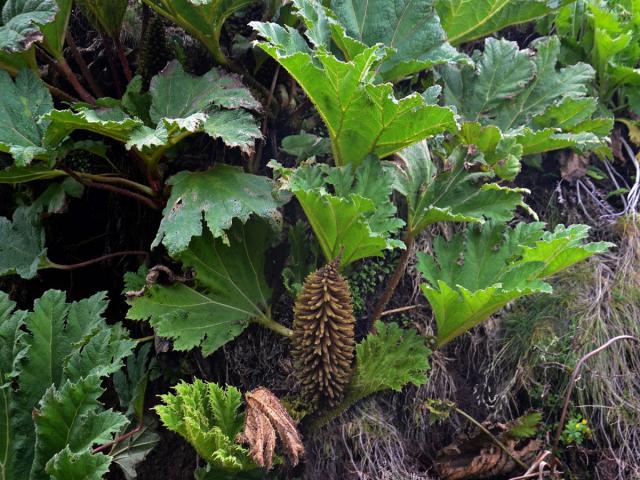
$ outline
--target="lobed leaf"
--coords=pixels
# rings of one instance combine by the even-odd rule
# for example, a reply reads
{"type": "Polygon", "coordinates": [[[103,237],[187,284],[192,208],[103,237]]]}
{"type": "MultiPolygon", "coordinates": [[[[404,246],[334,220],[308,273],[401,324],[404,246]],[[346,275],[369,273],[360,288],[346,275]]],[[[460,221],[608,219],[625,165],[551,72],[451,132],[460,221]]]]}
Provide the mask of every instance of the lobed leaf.
{"type": "Polygon", "coordinates": [[[27,51],[35,43],[41,41],[43,37],[41,27],[53,21],[58,10],[55,0],[6,0],[1,3],[0,16],[0,51],[15,53],[27,51]]]}
{"type": "Polygon", "coordinates": [[[225,470],[230,473],[253,470],[257,468],[256,464],[251,460],[248,450],[235,442],[235,436],[241,432],[244,418],[238,411],[242,402],[241,393],[233,386],[221,387],[214,383],[206,383],[197,378],[192,384],[182,382],[175,386],[175,392],[160,396],[164,404],[154,407],[165,427],[181,435],[195,448],[199,455],[213,467],[225,470]]]}
{"type": "Polygon", "coordinates": [[[560,224],[553,232],[544,232],[542,223],[519,224],[513,229],[500,224],[489,223],[482,227],[471,227],[464,237],[460,234],[449,240],[439,237],[433,242],[434,257],[418,253],[418,267],[427,282],[420,287],[431,305],[436,320],[438,346],[443,345],[480,323],[511,301],[533,293],[551,293],[551,286],[542,279],[598,253],[608,250],[613,245],[606,242],[585,243],[589,228],[581,224],[566,228],[560,224]]]}
{"type": "Polygon", "coordinates": [[[406,385],[410,383],[416,386],[420,386],[426,383],[429,366],[428,359],[431,353],[424,340],[413,330],[400,328],[396,323],[384,323],[378,320],[375,324],[376,333],[369,334],[365,339],[356,346],[356,371],[351,383],[349,397],[361,399],[380,391],[390,389],[398,392],[406,385]]]}
{"type": "MultiPolygon", "coordinates": [[[[366,48],[355,40],[343,36],[342,41],[354,47],[349,61],[341,61],[322,47],[312,50],[297,30],[275,24],[252,22],[252,26],[264,40],[256,44],[285,68],[303,88],[318,111],[329,131],[334,159],[337,166],[352,164],[357,167],[370,153],[382,158],[425,138],[456,127],[453,114],[449,109],[427,104],[419,94],[415,93],[400,99],[396,99],[391,84],[374,84],[375,70],[387,56],[388,52],[379,45],[366,48]]],[[[313,31],[308,34],[313,42],[313,31]]]]}
{"type": "Polygon", "coordinates": [[[151,248],[163,243],[171,255],[177,255],[188,247],[193,237],[202,235],[204,222],[215,239],[220,237],[225,244],[229,243],[226,232],[232,225],[233,220],[237,219],[246,224],[252,214],[275,223],[279,215],[277,210],[284,202],[273,195],[274,184],[269,178],[245,173],[240,167],[218,164],[211,170],[204,172],[181,172],[169,179],[168,184],[172,186],[171,195],[163,212],[164,216],[151,248]]]}
{"type": "Polygon", "coordinates": [[[265,254],[270,242],[271,228],[266,222],[256,219],[244,225],[237,220],[227,233],[228,245],[220,238],[214,238],[208,230],[202,236],[192,238],[189,248],[175,257],[185,266],[196,270],[193,285],[178,283],[171,285],[152,285],[142,297],[129,299],[130,308],[127,317],[134,320],[149,320],[157,335],[173,338],[175,350],[187,350],[200,346],[205,355],[209,355],[241,333],[252,319],[258,321],[265,317],[271,293],[264,276],[265,254]]]}

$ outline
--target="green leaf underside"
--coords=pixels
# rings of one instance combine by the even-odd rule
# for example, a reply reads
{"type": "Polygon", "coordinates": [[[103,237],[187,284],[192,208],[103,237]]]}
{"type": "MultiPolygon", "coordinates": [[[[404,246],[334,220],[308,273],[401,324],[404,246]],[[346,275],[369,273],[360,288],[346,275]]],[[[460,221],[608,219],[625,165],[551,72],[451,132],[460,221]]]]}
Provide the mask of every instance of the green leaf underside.
{"type": "Polygon", "coordinates": [[[202,43],[210,52],[218,63],[226,63],[227,61],[220,47],[220,36],[223,25],[227,18],[235,12],[253,3],[253,0],[142,0],[157,12],[183,28],[202,43]]]}
{"type": "Polygon", "coordinates": [[[348,35],[369,46],[383,44],[396,50],[380,66],[378,71],[384,80],[392,80],[413,74],[437,64],[453,62],[463,59],[465,57],[447,43],[445,33],[440,24],[440,20],[433,6],[433,0],[401,0],[392,2],[385,0],[332,0],[331,9],[345,28],[348,35]]]}
{"type": "Polygon", "coordinates": [[[253,214],[275,223],[279,215],[277,209],[284,203],[273,195],[274,183],[267,177],[244,173],[241,168],[220,164],[205,172],[181,172],[170,178],[168,182],[172,187],[171,196],[163,213],[164,217],[151,248],[163,243],[171,255],[177,255],[188,247],[193,237],[202,235],[203,221],[214,238],[220,238],[226,243],[226,232],[232,225],[233,219],[238,219],[245,224],[253,214]]]}
{"type": "Polygon", "coordinates": [[[64,292],[50,290],[35,302],[32,312],[12,312],[15,306],[4,294],[0,294],[0,346],[3,352],[0,358],[0,418],[7,418],[9,422],[0,422],[0,441],[6,456],[0,455],[0,473],[7,474],[2,478],[49,479],[51,474],[56,478],[76,478],[68,463],[81,462],[86,467],[85,475],[93,474],[89,467],[101,472],[108,463],[83,459],[93,446],[110,441],[113,434],[127,423],[126,417],[109,411],[105,411],[97,399],[102,393],[101,378],[121,368],[123,359],[131,352],[135,343],[127,339],[118,327],[108,327],[101,317],[108,303],[103,293],[71,304],[66,303],[64,292]],[[13,378],[13,385],[4,383],[10,371],[13,378]],[[35,408],[39,414],[31,416],[35,408]]]}
{"type": "Polygon", "coordinates": [[[35,158],[47,158],[47,150],[44,145],[43,138],[49,122],[41,120],[41,116],[53,109],[53,103],[50,93],[33,71],[23,70],[18,73],[15,83],[6,71],[0,71],[0,92],[2,92],[2,101],[0,101],[0,152],[11,153],[17,166],[26,166],[35,158]]]}
{"type": "Polygon", "coordinates": [[[107,2],[103,0],[76,0],[77,5],[93,27],[100,32],[105,34],[112,38],[119,38],[122,25],[128,4],[128,0],[111,0],[107,2]]]}
{"type": "Polygon", "coordinates": [[[429,366],[428,359],[431,353],[430,349],[425,345],[425,340],[412,329],[402,329],[395,323],[384,323],[378,320],[375,325],[376,333],[370,334],[356,346],[356,372],[352,381],[348,395],[356,399],[360,399],[382,390],[388,390],[400,391],[404,385],[411,383],[416,386],[420,386],[426,383],[429,366]]]}
{"type": "Polygon", "coordinates": [[[53,21],[58,10],[55,0],[4,0],[0,12],[0,51],[12,53],[26,52],[34,43],[41,41],[43,37],[40,27],[53,21]]]}
{"type": "Polygon", "coordinates": [[[206,383],[199,379],[190,384],[182,382],[175,386],[175,393],[166,394],[161,396],[163,403],[155,408],[165,427],[179,434],[187,440],[204,460],[213,467],[223,469],[230,473],[256,469],[256,465],[249,456],[249,451],[235,441],[237,435],[242,431],[245,416],[239,413],[242,402],[242,395],[233,385],[223,388],[214,383],[206,383]]]}
{"type": "Polygon", "coordinates": [[[296,30],[271,23],[252,22],[251,24],[265,40],[256,44],[284,67],[298,82],[312,101],[329,130],[335,165],[359,165],[367,155],[374,154],[381,158],[389,155],[431,135],[455,128],[453,114],[449,109],[426,104],[423,98],[416,93],[398,100],[394,97],[392,84],[373,84],[374,71],[388,53],[380,45],[367,48],[363,46],[353,49],[358,52],[349,62],[340,61],[323,48],[311,50],[304,39],[296,30]]]}
{"type": "Polygon", "coordinates": [[[521,224],[512,229],[500,224],[490,223],[482,227],[471,227],[464,238],[460,233],[448,241],[439,236],[434,242],[434,258],[422,253],[418,253],[418,267],[427,281],[421,287],[433,310],[438,328],[437,342],[441,346],[483,321],[509,302],[525,295],[551,292],[551,286],[541,280],[593,255],[607,250],[613,245],[606,242],[585,243],[589,228],[580,224],[566,228],[560,224],[553,232],[544,232],[543,223],[521,224]]]}
{"type": "Polygon", "coordinates": [[[528,22],[552,12],[555,3],[547,0],[436,0],[435,5],[451,44],[457,45],[490,35],[509,26],[528,22]]]}
{"type": "Polygon", "coordinates": [[[128,300],[131,306],[127,317],[136,320],[149,320],[157,335],[173,338],[175,350],[187,350],[200,346],[205,355],[209,355],[226,343],[242,333],[251,319],[264,317],[271,293],[264,276],[265,256],[271,238],[271,227],[263,220],[253,219],[246,224],[236,221],[227,233],[229,246],[220,238],[214,239],[208,229],[202,236],[192,238],[189,248],[176,256],[186,268],[194,268],[196,276],[193,284],[178,283],[168,286],[155,284],[141,297],[128,300]]]}

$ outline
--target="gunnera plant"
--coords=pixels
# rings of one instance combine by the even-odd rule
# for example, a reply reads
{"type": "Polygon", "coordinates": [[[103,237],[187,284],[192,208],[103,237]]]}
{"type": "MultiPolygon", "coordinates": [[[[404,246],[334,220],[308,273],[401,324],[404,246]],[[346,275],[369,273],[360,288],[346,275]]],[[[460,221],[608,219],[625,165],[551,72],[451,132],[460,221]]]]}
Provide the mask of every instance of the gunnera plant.
{"type": "Polygon", "coordinates": [[[355,346],[354,335],[354,320],[352,301],[348,284],[338,271],[339,258],[307,276],[295,304],[292,343],[292,354],[297,375],[302,385],[302,392],[308,401],[317,405],[324,403],[334,407],[342,398],[345,388],[351,378],[353,371],[352,366],[355,346]]]}

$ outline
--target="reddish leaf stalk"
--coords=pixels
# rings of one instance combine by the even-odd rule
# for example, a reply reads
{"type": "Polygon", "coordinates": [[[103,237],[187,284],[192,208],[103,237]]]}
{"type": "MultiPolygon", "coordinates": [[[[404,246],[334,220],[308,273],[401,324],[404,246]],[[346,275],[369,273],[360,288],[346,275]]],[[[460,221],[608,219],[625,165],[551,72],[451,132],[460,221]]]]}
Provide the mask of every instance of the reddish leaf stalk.
{"type": "Polygon", "coordinates": [[[105,450],[133,436],[141,431],[144,426],[141,422],[135,429],[114,439],[114,440],[110,442],[95,448],[92,450],[92,454],[95,454],[105,450]]]}
{"type": "Polygon", "coordinates": [[[66,33],[66,42],[71,52],[74,59],[81,71],[83,76],[86,80],[94,94],[99,97],[103,97],[104,93],[97,83],[88,66],[81,54],[74,40],[69,29],[66,33]]]}
{"type": "Polygon", "coordinates": [[[114,258],[118,257],[127,256],[148,256],[148,252],[144,251],[122,251],[109,254],[82,262],[74,264],[67,265],[50,262],[49,267],[54,269],[61,270],[69,271],[78,269],[82,268],[114,258]]]}
{"type": "Polygon", "coordinates": [[[113,42],[111,38],[105,35],[102,36],[102,41],[106,56],[108,60],[110,68],[116,91],[119,97],[122,97],[123,93],[123,88],[118,71],[117,65],[115,60],[115,56],[113,48],[113,42]]]}
{"type": "Polygon", "coordinates": [[[123,69],[124,74],[127,82],[131,81],[133,77],[131,69],[122,44],[118,38],[114,38],[113,41],[115,45],[117,54],[123,69]]]}
{"type": "Polygon", "coordinates": [[[59,61],[54,61],[54,63],[73,87],[83,101],[92,105],[95,105],[96,101],[94,97],[82,86],[64,58],[59,61]]]}

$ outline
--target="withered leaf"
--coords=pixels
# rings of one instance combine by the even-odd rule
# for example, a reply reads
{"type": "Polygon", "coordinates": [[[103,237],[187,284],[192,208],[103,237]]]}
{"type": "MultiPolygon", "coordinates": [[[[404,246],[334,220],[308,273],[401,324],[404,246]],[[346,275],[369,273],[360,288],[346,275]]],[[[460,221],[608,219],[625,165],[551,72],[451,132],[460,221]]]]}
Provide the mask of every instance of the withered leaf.
{"type": "Polygon", "coordinates": [[[250,453],[255,462],[269,470],[272,466],[277,434],[292,465],[296,466],[304,452],[304,448],[301,438],[291,417],[276,396],[270,390],[260,387],[244,395],[247,405],[247,411],[244,431],[240,439],[244,443],[248,443],[250,447],[250,453]]]}

